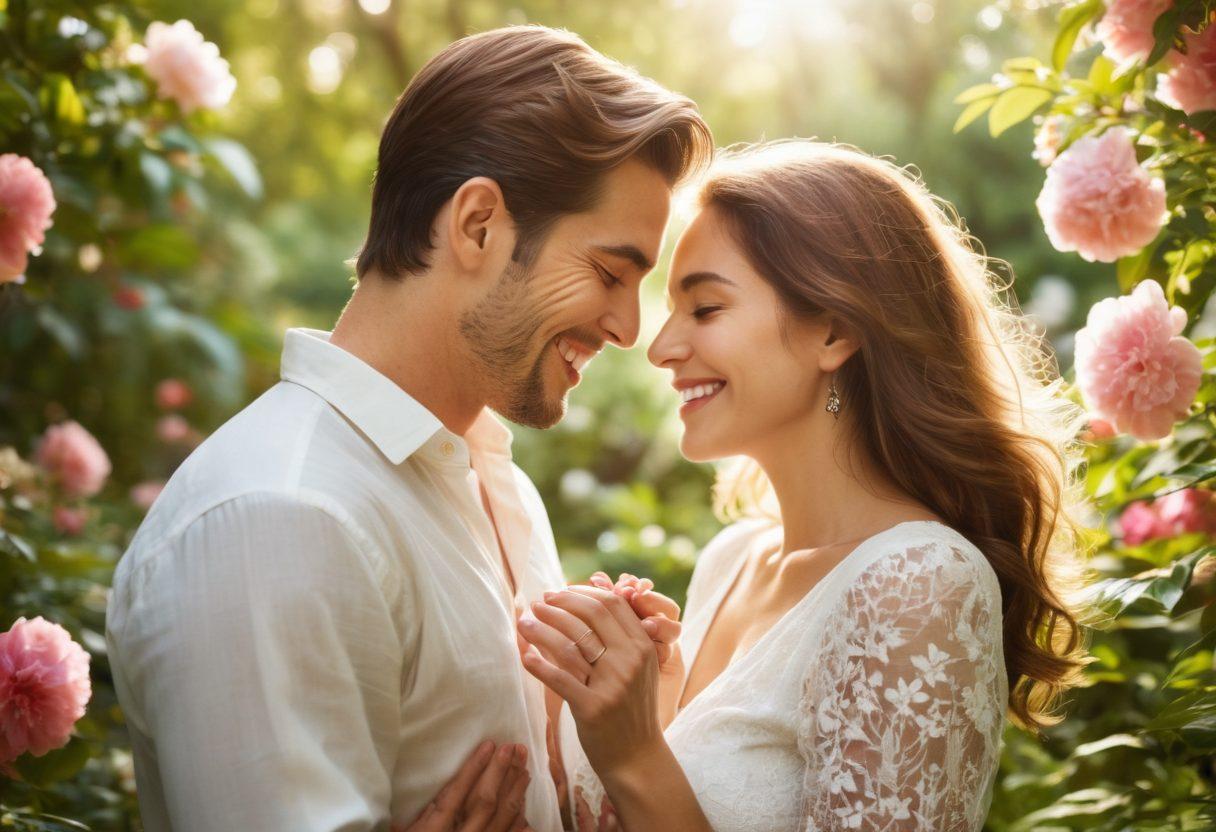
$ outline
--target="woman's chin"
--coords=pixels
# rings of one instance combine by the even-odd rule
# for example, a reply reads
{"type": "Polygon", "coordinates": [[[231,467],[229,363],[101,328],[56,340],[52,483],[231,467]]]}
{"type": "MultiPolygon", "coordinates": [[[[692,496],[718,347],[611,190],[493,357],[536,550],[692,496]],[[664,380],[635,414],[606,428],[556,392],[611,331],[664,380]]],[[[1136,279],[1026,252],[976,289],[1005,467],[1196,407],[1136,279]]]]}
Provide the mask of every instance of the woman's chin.
{"type": "Polygon", "coordinates": [[[714,442],[710,437],[699,436],[694,432],[686,430],[679,441],[679,448],[682,456],[689,461],[698,463],[715,461],[731,455],[717,447],[719,443],[714,442]]]}

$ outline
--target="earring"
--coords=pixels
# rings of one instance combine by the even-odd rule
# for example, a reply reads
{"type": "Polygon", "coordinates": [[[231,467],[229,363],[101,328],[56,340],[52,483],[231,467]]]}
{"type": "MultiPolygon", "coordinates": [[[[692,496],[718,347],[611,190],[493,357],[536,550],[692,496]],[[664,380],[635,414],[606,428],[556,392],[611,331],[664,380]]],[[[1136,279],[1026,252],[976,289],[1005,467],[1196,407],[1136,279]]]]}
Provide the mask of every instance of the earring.
{"type": "Polygon", "coordinates": [[[833,415],[834,419],[838,419],[841,408],[841,402],[839,393],[834,383],[834,378],[830,383],[827,401],[825,410],[833,415]]]}

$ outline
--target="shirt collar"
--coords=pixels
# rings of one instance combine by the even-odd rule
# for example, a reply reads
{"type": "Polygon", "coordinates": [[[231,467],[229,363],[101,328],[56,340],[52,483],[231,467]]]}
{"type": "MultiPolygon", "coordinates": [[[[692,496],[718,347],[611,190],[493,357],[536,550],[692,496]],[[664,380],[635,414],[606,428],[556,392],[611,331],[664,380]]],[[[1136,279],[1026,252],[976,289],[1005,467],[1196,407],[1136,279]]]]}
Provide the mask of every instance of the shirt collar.
{"type": "MultiPolygon", "coordinates": [[[[354,355],[330,343],[330,332],[301,328],[290,328],[286,333],[282,358],[281,378],[311,390],[340,412],[368,437],[392,464],[398,465],[444,427],[439,419],[391,380],[354,355]]],[[[490,414],[482,413],[478,422],[490,414]]]]}

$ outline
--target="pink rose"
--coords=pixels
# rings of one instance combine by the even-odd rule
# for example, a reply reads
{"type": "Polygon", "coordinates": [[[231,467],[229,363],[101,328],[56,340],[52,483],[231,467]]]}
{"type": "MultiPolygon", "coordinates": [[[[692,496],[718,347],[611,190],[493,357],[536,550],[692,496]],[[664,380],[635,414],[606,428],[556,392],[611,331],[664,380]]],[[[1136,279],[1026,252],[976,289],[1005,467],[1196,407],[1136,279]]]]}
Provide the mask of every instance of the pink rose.
{"type": "Polygon", "coordinates": [[[181,415],[172,414],[163,417],[157,422],[156,431],[158,438],[166,444],[175,444],[187,441],[191,435],[191,429],[189,424],[181,415]]]}
{"type": "Polygon", "coordinates": [[[1119,518],[1119,525],[1124,541],[1127,545],[1139,545],[1150,540],[1166,537],[1170,535],[1169,527],[1164,523],[1150,504],[1143,501],[1131,503],[1119,518]]]}
{"type": "Polygon", "coordinates": [[[1123,127],[1109,129],[1100,136],[1087,136],[1078,140],[1062,153],[1048,169],[1044,186],[1036,202],[1049,238],[1055,248],[1061,251],[1076,251],[1085,260],[1109,262],[1137,252],[1154,239],[1167,218],[1164,184],[1137,163],[1131,134],[1123,127]]]}
{"type": "Polygon", "coordinates": [[[145,481],[134,486],[131,490],[129,495],[132,502],[139,508],[146,511],[150,508],[165,486],[165,483],[161,481],[145,481]]]}
{"type": "Polygon", "coordinates": [[[171,378],[161,381],[157,386],[155,392],[156,404],[163,410],[178,410],[188,405],[192,400],[193,396],[191,388],[179,379],[171,378]]]}
{"type": "Polygon", "coordinates": [[[1216,504],[1213,500],[1214,492],[1204,489],[1190,488],[1174,492],[1158,499],[1154,505],[1162,522],[1175,534],[1202,532],[1216,533],[1216,504]]]}
{"type": "Polygon", "coordinates": [[[40,617],[29,620],[19,618],[9,631],[0,635],[0,763],[10,763],[26,751],[39,756],[68,743],[74,724],[83,716],[91,694],[88,654],[73,640],[65,629],[40,617]]]}
{"type": "Polygon", "coordinates": [[[1172,5],[1172,0],[1108,0],[1106,10],[1095,30],[1098,40],[1103,43],[1105,55],[1118,63],[1130,62],[1136,60],[1146,60],[1154,47],[1153,26],[1157,18],[1172,5]]]}
{"type": "Polygon", "coordinates": [[[37,460],[41,467],[53,476],[68,495],[75,497],[89,497],[99,492],[111,471],[111,463],[103,448],[91,434],[76,422],[68,421],[48,428],[40,441],[37,452],[37,460]]]}
{"type": "Polygon", "coordinates": [[[1169,72],[1160,78],[1157,87],[1157,97],[1168,105],[1184,111],[1188,115],[1207,110],[1216,110],[1216,25],[1209,24],[1200,34],[1187,33],[1185,39],[1187,46],[1187,53],[1171,52],[1169,72]]]}
{"type": "Polygon", "coordinates": [[[1174,422],[1186,416],[1201,382],[1202,366],[1200,351],[1181,334],[1187,320],[1183,309],[1168,306],[1160,284],[1147,279],[1136,286],[1130,295],[1102,300],[1090,309],[1086,326],[1076,334],[1075,361],[1077,382],[1091,412],[1113,424],[1117,429],[1144,440],[1159,439],[1171,433],[1174,422]]]}
{"type": "Polygon", "coordinates": [[[77,536],[82,532],[86,524],[88,515],[87,511],[81,507],[71,507],[59,505],[54,507],[52,514],[52,522],[57,531],[66,536],[77,536]]]}
{"type": "Polygon", "coordinates": [[[57,207],[50,182],[42,171],[28,158],[11,153],[0,154],[0,282],[23,282],[29,253],[38,254],[47,229],[52,226],[51,216],[57,207]]]}
{"type": "Polygon", "coordinates": [[[151,22],[146,33],[145,71],[156,83],[159,98],[176,100],[185,114],[200,108],[215,109],[225,106],[229,101],[236,87],[236,79],[230,74],[228,62],[220,57],[218,47],[213,43],[204,41],[202,34],[188,20],[179,20],[170,26],[161,22],[151,22]]]}

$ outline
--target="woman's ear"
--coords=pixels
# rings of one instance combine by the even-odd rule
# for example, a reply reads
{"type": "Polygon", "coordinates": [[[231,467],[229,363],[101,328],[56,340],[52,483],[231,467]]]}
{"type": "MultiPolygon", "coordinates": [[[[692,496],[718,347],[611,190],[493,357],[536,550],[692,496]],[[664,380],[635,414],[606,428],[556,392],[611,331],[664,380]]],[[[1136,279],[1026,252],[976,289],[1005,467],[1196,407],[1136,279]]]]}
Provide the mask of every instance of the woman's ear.
{"type": "Polygon", "coordinates": [[[448,214],[447,241],[456,262],[465,270],[478,271],[489,261],[498,260],[503,245],[514,246],[514,230],[505,206],[505,201],[497,182],[487,177],[475,177],[463,183],[453,195],[448,214]]]}
{"type": "Polygon", "coordinates": [[[828,320],[825,332],[823,345],[819,356],[819,367],[822,372],[832,373],[838,370],[861,346],[860,337],[854,328],[834,315],[828,320]]]}

